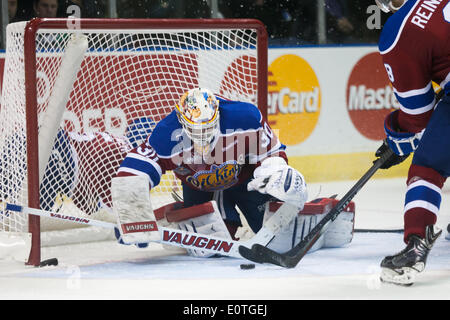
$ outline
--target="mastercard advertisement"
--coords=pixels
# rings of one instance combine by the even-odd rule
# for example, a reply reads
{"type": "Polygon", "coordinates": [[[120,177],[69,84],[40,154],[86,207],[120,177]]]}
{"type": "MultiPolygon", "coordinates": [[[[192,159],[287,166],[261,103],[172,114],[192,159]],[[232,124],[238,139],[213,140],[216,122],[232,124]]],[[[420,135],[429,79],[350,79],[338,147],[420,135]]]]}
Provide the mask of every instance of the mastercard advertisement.
{"type": "MultiPolygon", "coordinates": [[[[268,77],[268,119],[272,129],[277,130],[281,142],[286,145],[290,164],[302,172],[307,181],[313,182],[352,179],[358,179],[371,165],[376,151],[385,137],[383,124],[385,117],[399,106],[376,46],[360,47],[300,48],[269,50],[268,77]]],[[[384,170],[377,173],[375,177],[399,177],[406,176],[410,162],[406,161],[390,170],[384,170]]]]}
{"type": "Polygon", "coordinates": [[[287,145],[296,145],[305,141],[316,127],[319,117],[321,109],[321,91],[318,79],[314,71],[307,61],[301,57],[293,54],[281,55],[269,65],[268,80],[268,117],[271,127],[279,130],[279,137],[282,142],[287,145]],[[300,126],[302,130],[298,130],[300,126]]]}

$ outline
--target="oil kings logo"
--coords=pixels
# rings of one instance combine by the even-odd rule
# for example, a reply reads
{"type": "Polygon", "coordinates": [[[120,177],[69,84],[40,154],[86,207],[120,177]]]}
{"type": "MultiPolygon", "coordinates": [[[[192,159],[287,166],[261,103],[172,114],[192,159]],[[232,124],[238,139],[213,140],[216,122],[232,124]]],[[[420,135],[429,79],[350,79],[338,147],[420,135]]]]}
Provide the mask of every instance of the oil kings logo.
{"type": "Polygon", "coordinates": [[[229,160],[218,166],[213,164],[208,170],[203,170],[196,173],[192,176],[188,176],[186,180],[194,186],[202,190],[209,191],[213,191],[225,189],[231,186],[237,182],[239,174],[241,170],[241,166],[235,160],[229,160]]]}
{"type": "Polygon", "coordinates": [[[360,59],[353,68],[348,81],[346,98],[348,112],[352,122],[356,129],[365,137],[372,140],[382,140],[385,136],[383,125],[386,115],[400,106],[394,94],[380,56],[378,53],[374,52],[367,55],[360,59]]]}
{"type": "Polygon", "coordinates": [[[318,80],[314,71],[306,61],[297,55],[289,54],[278,57],[269,65],[268,102],[268,115],[269,123],[273,129],[279,130],[279,137],[282,143],[289,145],[295,145],[300,143],[307,139],[316,126],[320,114],[321,104],[321,92],[318,80]]]}

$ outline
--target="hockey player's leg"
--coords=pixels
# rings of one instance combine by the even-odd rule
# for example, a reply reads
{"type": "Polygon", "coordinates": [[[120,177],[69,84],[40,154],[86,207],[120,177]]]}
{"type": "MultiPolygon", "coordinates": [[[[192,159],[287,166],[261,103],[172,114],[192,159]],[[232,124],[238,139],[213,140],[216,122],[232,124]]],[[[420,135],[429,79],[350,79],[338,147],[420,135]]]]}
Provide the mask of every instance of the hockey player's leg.
{"type": "Polygon", "coordinates": [[[425,267],[428,254],[437,237],[441,234],[441,231],[435,230],[434,225],[436,222],[441,200],[441,190],[444,180],[442,176],[432,169],[419,166],[413,164],[410,169],[409,174],[409,183],[405,197],[404,218],[404,240],[407,245],[406,248],[396,255],[386,257],[381,264],[382,269],[381,280],[386,282],[404,285],[410,285],[414,283],[416,274],[423,271],[425,267]]]}
{"type": "Polygon", "coordinates": [[[404,217],[404,240],[407,245],[405,249],[395,255],[386,257],[381,264],[382,270],[381,281],[404,285],[410,285],[414,283],[415,275],[424,270],[429,251],[441,232],[434,227],[441,204],[441,190],[446,179],[450,174],[450,140],[441,138],[450,135],[448,124],[450,117],[450,98],[446,97],[437,106],[422,137],[413,159],[408,175],[408,185],[405,198],[404,217]]]}
{"type": "Polygon", "coordinates": [[[234,206],[229,203],[224,197],[223,191],[209,192],[195,190],[184,184],[182,184],[184,207],[186,208],[205,203],[214,200],[218,206],[220,214],[232,238],[236,240],[234,236],[238,228],[242,225],[239,215],[234,206]]]}
{"type": "Polygon", "coordinates": [[[257,191],[247,191],[247,187],[245,183],[224,191],[220,199],[222,200],[224,213],[230,216],[235,214],[240,215],[236,210],[237,206],[244,216],[252,232],[257,233],[263,225],[263,220],[265,209],[265,204],[273,198],[271,195],[261,193],[257,191]]]}

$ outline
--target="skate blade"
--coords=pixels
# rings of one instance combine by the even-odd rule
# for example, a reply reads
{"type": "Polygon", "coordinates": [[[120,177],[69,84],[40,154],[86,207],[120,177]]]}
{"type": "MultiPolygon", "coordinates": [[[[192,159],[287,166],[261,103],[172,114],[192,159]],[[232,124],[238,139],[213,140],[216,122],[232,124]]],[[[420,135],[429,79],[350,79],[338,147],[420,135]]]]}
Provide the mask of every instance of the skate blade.
{"type": "Polygon", "coordinates": [[[384,268],[382,270],[380,277],[381,282],[403,286],[409,286],[413,285],[416,279],[416,275],[418,274],[418,271],[409,267],[405,267],[395,270],[384,268]]]}

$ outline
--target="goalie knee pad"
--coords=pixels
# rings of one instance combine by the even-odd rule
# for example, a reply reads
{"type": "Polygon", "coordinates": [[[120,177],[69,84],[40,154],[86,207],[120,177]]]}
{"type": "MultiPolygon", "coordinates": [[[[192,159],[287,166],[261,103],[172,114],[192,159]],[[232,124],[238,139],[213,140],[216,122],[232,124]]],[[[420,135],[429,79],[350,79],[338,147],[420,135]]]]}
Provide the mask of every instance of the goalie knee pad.
{"type": "MultiPolygon", "coordinates": [[[[278,233],[268,246],[271,249],[278,252],[285,252],[289,250],[299,243],[325,216],[333,207],[337,204],[338,200],[327,198],[322,198],[306,203],[304,207],[292,221],[278,233]]],[[[343,212],[339,214],[337,218],[332,222],[327,230],[312,247],[308,252],[312,252],[324,247],[340,247],[351,242],[353,237],[355,206],[352,201],[343,212]]],[[[271,217],[282,204],[279,202],[268,202],[266,206],[264,221],[271,217]]]]}
{"type": "MultiPolygon", "coordinates": [[[[232,238],[226,225],[222,218],[215,201],[210,201],[205,203],[185,208],[182,207],[183,203],[178,202],[167,205],[155,211],[155,214],[159,225],[166,227],[174,228],[182,230],[225,239],[230,239],[232,238]]],[[[201,257],[208,257],[214,255],[200,250],[189,249],[187,250],[190,255],[201,257]]]]}

